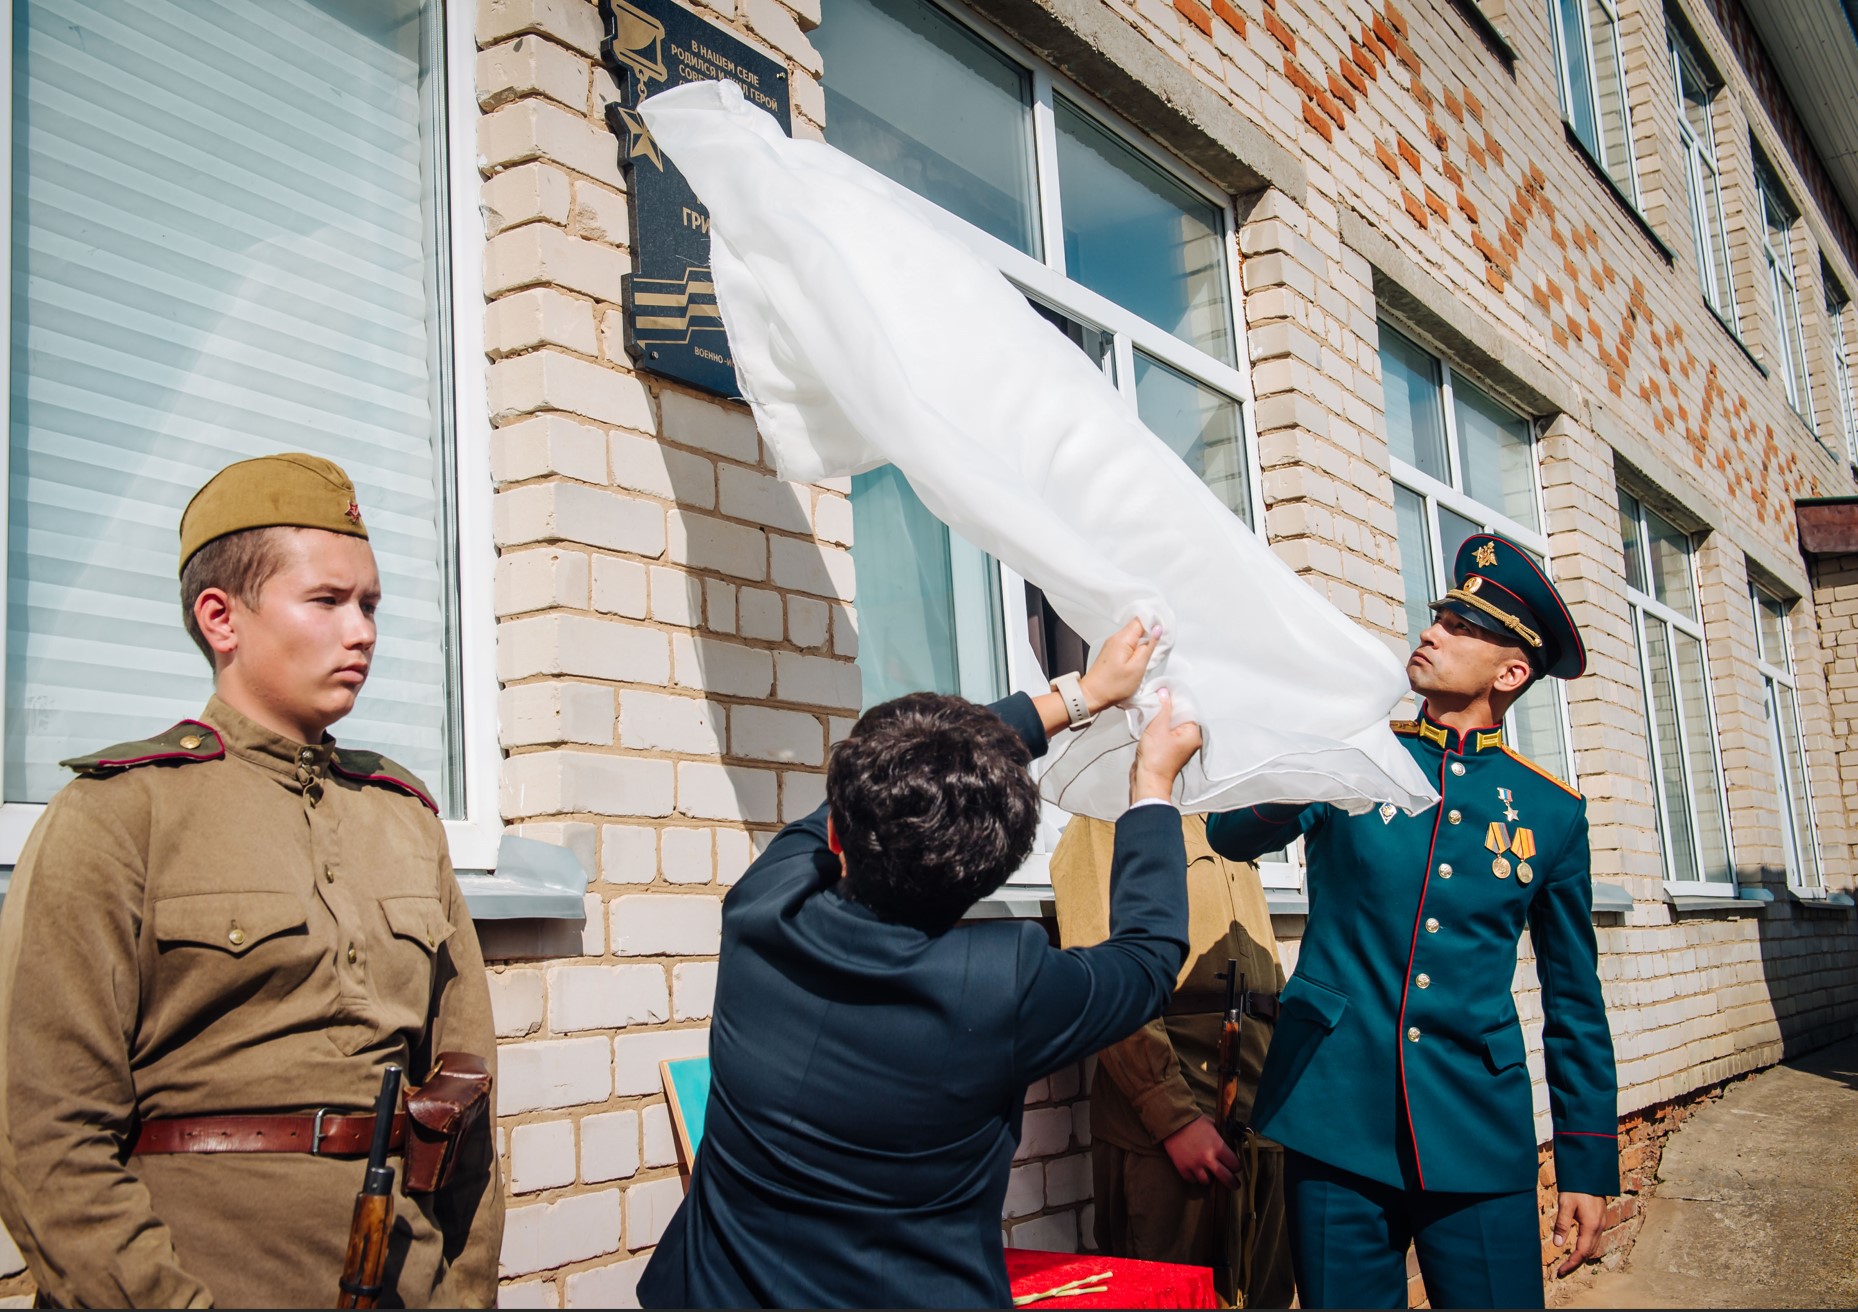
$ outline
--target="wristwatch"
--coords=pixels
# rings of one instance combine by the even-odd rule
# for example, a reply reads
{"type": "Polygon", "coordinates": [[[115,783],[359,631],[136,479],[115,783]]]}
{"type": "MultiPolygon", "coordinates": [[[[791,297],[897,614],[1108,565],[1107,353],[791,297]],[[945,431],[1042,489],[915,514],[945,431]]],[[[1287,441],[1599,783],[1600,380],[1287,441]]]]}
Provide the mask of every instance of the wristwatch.
{"type": "Polygon", "coordinates": [[[1080,675],[1074,672],[1062,674],[1051,680],[1051,688],[1061,696],[1067,711],[1069,729],[1081,729],[1092,723],[1096,717],[1090,710],[1083,692],[1080,675]]]}

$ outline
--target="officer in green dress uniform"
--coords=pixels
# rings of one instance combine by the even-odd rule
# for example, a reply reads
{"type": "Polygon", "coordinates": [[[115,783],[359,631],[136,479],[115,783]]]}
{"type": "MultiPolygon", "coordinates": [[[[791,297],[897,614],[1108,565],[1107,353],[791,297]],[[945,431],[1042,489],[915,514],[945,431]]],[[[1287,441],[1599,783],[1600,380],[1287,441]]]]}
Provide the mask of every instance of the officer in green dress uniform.
{"type": "Polygon", "coordinates": [[[1505,538],[1484,533],[1462,544],[1450,589],[1408,663],[1409,681],[1424,700],[1420,719],[1392,727],[1442,795],[1437,807],[1410,817],[1389,806],[1352,816],[1330,805],[1256,807],[1212,817],[1207,837],[1223,856],[1246,861],[1305,836],[1310,911],[1254,1107],[1256,1131],[1286,1146],[1287,1206],[1297,1284],[1303,1307],[1406,1307],[1406,1249],[1415,1247],[1432,1307],[1542,1307],[1544,1298],[1531,1075],[1511,987],[1520,933],[1528,925],[1538,968],[1558,1197],[1554,1242],[1575,1242],[1559,1270],[1565,1275],[1593,1252],[1618,1175],[1615,1059],[1597,971],[1585,799],[1505,744],[1501,725],[1506,711],[1536,678],[1581,675],[1585,648],[1559,594],[1527,554],[1505,538]]]}

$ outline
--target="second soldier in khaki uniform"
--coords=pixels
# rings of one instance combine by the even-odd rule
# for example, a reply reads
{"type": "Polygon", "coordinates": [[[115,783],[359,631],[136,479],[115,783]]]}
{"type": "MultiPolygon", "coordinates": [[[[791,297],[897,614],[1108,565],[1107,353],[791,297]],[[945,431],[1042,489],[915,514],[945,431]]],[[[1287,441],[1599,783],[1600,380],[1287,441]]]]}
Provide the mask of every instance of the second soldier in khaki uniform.
{"type": "MultiPolygon", "coordinates": [[[[379,581],[348,477],[329,462],[296,454],[243,462],[225,469],[193,500],[182,522],[183,580],[192,633],[214,662],[217,692],[197,721],[69,763],[79,776],[51,801],[23,851],[0,924],[0,1210],[47,1302],[71,1306],[328,1306],[334,1303],[381,1074],[395,1063],[418,1085],[442,1051],[495,1059],[487,986],[470,917],[450,868],[444,830],[420,781],[382,756],[337,745],[323,732],[353,705],[372,655],[379,581]]],[[[503,1213],[486,1115],[458,1143],[450,1181],[434,1191],[401,1196],[388,1254],[386,1304],[487,1306],[494,1301],[503,1213]]]]}
{"type": "MultiPolygon", "coordinates": [[[[1110,1254],[1137,1259],[1223,1267],[1232,1274],[1220,1297],[1243,1306],[1288,1307],[1293,1287],[1283,1208],[1281,1149],[1252,1138],[1237,1157],[1212,1142],[1225,985],[1221,975],[1233,961],[1251,997],[1240,1046],[1236,1120],[1247,1122],[1270,1039],[1275,994],[1284,982],[1268,910],[1255,867],[1222,859],[1206,843],[1204,816],[1187,816],[1182,821],[1187,853],[1190,950],[1167,1013],[1099,1054],[1090,1100],[1097,1247],[1110,1254]],[[1219,1180],[1218,1170],[1235,1168],[1236,1190],[1219,1180]]],[[[1050,865],[1061,938],[1066,947],[1089,945],[1106,938],[1113,829],[1100,821],[1078,816],[1070,820],[1050,865]]]]}

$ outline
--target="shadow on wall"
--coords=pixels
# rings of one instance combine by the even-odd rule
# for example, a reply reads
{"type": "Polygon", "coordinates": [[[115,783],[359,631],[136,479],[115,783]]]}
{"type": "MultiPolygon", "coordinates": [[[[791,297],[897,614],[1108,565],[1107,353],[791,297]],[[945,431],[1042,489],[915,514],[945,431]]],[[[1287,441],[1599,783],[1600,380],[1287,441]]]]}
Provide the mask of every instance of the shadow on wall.
{"type": "MultiPolygon", "coordinates": [[[[579,536],[595,547],[590,596],[595,613],[651,623],[670,634],[670,671],[615,668],[619,747],[677,757],[671,794],[602,797],[598,810],[614,824],[636,827],[639,840],[622,850],[611,833],[596,859],[600,823],[540,821],[521,825],[521,833],[573,849],[593,882],[646,887],[663,872],[674,882],[700,883],[687,842],[675,858],[645,828],[662,820],[708,838],[714,880],[726,886],[738,879],[755,850],[738,838],[745,825],[763,847],[775,826],[807,814],[823,800],[827,740],[848,730],[861,699],[851,610],[838,599],[852,594],[849,504],[833,496],[816,530],[815,491],[776,479],[747,407],[660,386],[658,437],[615,432],[607,440],[611,478],[620,494],[640,493],[670,502],[663,555],[644,564],[599,553],[599,529],[579,536]]],[[[602,898],[589,892],[587,921],[491,921],[479,926],[487,960],[505,961],[601,955],[605,949],[602,898]]]]}

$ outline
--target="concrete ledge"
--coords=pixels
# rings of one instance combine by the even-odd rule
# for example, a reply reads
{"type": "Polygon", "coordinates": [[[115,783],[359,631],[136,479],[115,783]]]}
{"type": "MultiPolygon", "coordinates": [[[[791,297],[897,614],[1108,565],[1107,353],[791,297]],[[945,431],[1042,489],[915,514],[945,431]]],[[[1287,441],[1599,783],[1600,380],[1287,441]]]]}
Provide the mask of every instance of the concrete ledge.
{"type": "Polygon", "coordinates": [[[1110,105],[1125,118],[1234,194],[1246,195],[1272,186],[1302,204],[1307,194],[1306,173],[1298,156],[1225,101],[1102,0],[984,0],[973,5],[975,12],[1001,27],[1110,105]]]}

